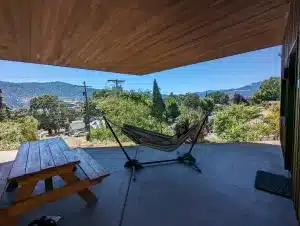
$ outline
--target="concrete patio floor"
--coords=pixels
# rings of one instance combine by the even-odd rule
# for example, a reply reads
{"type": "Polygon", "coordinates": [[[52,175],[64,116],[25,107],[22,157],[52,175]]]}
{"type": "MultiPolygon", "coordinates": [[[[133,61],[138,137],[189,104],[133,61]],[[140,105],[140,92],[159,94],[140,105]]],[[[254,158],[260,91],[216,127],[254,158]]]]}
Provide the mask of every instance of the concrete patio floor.
{"type": "MultiPolygon", "coordinates": [[[[100,225],[107,226],[180,226],[184,225],[195,226],[201,225],[206,226],[261,226],[269,225],[276,226],[292,226],[297,225],[294,214],[293,205],[291,200],[260,191],[254,188],[255,173],[258,169],[280,174],[285,174],[280,146],[267,144],[198,144],[195,148],[194,154],[203,172],[200,174],[187,166],[178,164],[159,165],[145,168],[137,173],[137,181],[132,183],[131,172],[123,167],[125,158],[119,148],[94,148],[85,150],[90,154],[111,172],[111,176],[107,178],[100,184],[93,187],[92,189],[100,200],[95,207],[91,208],[86,207],[84,202],[76,195],[71,196],[43,206],[22,216],[20,220],[20,225],[25,226],[31,221],[44,215],[60,215],[64,218],[59,222],[59,226],[96,226],[100,225]]],[[[142,148],[138,153],[138,160],[153,160],[169,158],[177,153],[166,153],[146,148],[142,148]]],[[[132,156],[135,152],[136,147],[127,147],[132,156]]],[[[187,150],[187,146],[183,146],[179,151],[187,150]]],[[[58,178],[55,183],[60,183],[58,178]]],[[[43,186],[38,186],[37,191],[43,186]]]]}

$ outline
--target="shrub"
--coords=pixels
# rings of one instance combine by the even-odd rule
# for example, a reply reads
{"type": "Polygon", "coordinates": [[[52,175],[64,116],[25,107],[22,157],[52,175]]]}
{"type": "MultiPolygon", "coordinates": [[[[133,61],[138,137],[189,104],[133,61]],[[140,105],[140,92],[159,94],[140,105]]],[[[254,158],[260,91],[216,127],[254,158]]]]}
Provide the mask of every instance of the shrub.
{"type": "Polygon", "coordinates": [[[214,117],[214,131],[218,136],[224,140],[232,142],[238,142],[259,140],[262,135],[261,132],[260,127],[262,123],[258,120],[255,121],[254,119],[258,119],[261,115],[260,112],[260,108],[254,106],[236,105],[235,104],[218,111],[214,117]]]}
{"type": "Polygon", "coordinates": [[[279,138],[280,130],[280,105],[279,103],[276,103],[269,105],[264,116],[263,121],[265,125],[263,130],[264,134],[264,136],[268,136],[273,135],[275,139],[277,139],[279,138]]]}
{"type": "Polygon", "coordinates": [[[12,121],[0,122],[0,150],[10,150],[17,149],[22,142],[36,140],[37,138],[37,127],[38,123],[37,120],[32,117],[25,117],[25,118],[14,121],[12,121]]]}
{"type": "Polygon", "coordinates": [[[25,117],[17,120],[21,127],[21,133],[23,137],[24,141],[32,141],[37,140],[37,136],[38,122],[35,118],[28,116],[25,117]]]}

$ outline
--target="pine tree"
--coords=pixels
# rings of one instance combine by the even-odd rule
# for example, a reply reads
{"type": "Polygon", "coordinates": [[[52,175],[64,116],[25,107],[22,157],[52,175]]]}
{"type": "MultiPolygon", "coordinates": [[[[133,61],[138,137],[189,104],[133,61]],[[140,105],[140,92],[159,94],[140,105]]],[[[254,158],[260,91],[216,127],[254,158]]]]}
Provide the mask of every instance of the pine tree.
{"type": "Polygon", "coordinates": [[[165,105],[161,94],[156,80],[154,80],[153,87],[152,104],[152,115],[162,121],[164,112],[165,112],[165,105]]]}

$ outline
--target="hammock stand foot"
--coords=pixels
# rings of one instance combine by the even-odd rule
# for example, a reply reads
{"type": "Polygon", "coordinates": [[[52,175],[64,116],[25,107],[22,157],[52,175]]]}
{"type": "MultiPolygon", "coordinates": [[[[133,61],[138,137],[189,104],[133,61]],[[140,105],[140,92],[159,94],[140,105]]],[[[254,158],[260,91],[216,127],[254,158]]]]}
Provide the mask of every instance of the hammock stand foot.
{"type": "Polygon", "coordinates": [[[144,162],[140,162],[136,159],[131,159],[126,162],[124,166],[124,167],[132,169],[133,181],[136,181],[136,171],[138,171],[144,168],[144,165],[158,164],[161,163],[176,162],[185,164],[186,163],[187,163],[192,166],[193,166],[194,169],[200,173],[202,172],[200,168],[196,163],[196,159],[193,157],[191,153],[186,153],[178,156],[177,158],[173,159],[164,160],[154,161],[144,162]]]}
{"type": "Polygon", "coordinates": [[[139,170],[143,168],[144,168],[142,164],[137,160],[135,159],[131,159],[129,160],[125,163],[124,167],[129,168],[133,168],[134,166],[135,170],[139,170]]]}
{"type": "Polygon", "coordinates": [[[133,169],[132,170],[132,175],[133,181],[136,181],[136,171],[137,171],[144,168],[143,166],[138,160],[134,159],[132,159],[128,160],[125,164],[124,167],[129,168],[133,169]]]}
{"type": "Polygon", "coordinates": [[[186,162],[190,165],[194,167],[194,169],[200,173],[202,173],[201,169],[200,168],[196,163],[196,160],[190,152],[183,154],[178,156],[177,160],[181,163],[186,163],[186,162]]]}

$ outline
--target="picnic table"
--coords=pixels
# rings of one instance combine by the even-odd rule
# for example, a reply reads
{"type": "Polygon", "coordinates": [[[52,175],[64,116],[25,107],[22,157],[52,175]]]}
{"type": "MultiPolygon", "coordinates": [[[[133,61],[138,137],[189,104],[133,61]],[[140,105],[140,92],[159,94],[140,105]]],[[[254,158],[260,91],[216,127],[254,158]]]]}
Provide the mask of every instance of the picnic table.
{"type": "Polygon", "coordinates": [[[29,142],[25,142],[21,145],[14,161],[5,163],[0,165],[0,198],[5,193],[8,186],[16,185],[16,197],[15,201],[5,208],[0,208],[0,225],[16,225],[18,220],[18,216],[32,209],[40,206],[46,203],[55,201],[57,199],[71,194],[76,193],[88,204],[96,203],[97,197],[87,188],[101,182],[105,177],[110,176],[108,172],[88,154],[82,149],[71,150],[62,138],[53,138],[37,141],[29,142]],[[39,181],[44,181],[45,185],[45,192],[37,195],[32,194],[36,186],[39,181]],[[56,176],[61,177],[65,183],[63,187],[54,188],[52,178],[56,176]],[[83,176],[79,177],[77,171],[83,172],[83,176]]]}

